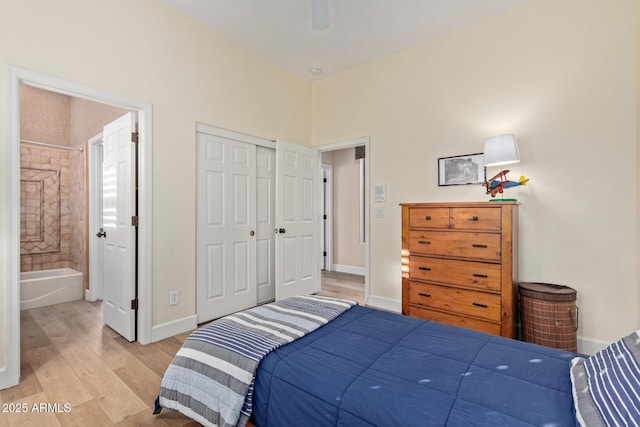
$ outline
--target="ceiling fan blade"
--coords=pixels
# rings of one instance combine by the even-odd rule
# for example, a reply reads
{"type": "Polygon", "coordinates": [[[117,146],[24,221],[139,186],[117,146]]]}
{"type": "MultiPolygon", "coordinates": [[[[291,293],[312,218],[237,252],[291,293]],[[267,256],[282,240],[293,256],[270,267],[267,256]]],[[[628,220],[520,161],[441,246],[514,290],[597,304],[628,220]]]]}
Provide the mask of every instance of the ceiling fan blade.
{"type": "Polygon", "coordinates": [[[323,30],[329,28],[329,7],[328,0],[311,0],[312,8],[312,28],[315,30],[323,30]]]}

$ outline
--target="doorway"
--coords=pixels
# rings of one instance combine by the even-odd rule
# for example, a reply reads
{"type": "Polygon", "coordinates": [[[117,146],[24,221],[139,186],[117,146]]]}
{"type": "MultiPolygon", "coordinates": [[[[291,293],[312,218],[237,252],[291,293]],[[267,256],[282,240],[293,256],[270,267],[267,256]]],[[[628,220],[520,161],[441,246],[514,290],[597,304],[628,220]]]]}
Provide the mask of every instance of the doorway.
{"type": "Polygon", "coordinates": [[[333,144],[317,147],[321,153],[322,188],[321,192],[322,220],[320,259],[320,264],[324,266],[322,273],[322,291],[328,294],[345,293],[347,299],[367,300],[369,293],[369,173],[369,137],[365,137],[333,144]]]}
{"type": "MultiPolygon", "coordinates": [[[[82,290],[73,294],[68,298],[85,298],[90,301],[102,300],[102,293],[99,285],[101,268],[96,264],[96,269],[89,268],[89,259],[102,248],[93,246],[98,223],[102,226],[102,185],[96,184],[96,176],[102,183],[102,133],[104,126],[127,113],[124,109],[34,87],[23,83],[20,87],[20,180],[21,190],[20,255],[21,273],[36,272],[44,276],[46,271],[68,268],[82,275],[82,290]]],[[[47,294],[39,295],[34,291],[28,301],[22,301],[22,308],[32,308],[62,301],[55,289],[47,289],[47,294]]]]}
{"type": "Polygon", "coordinates": [[[8,66],[7,71],[7,91],[8,95],[6,113],[7,130],[4,163],[8,203],[3,206],[5,219],[3,233],[6,237],[3,263],[5,267],[4,293],[7,297],[4,301],[4,312],[8,321],[4,325],[4,335],[0,334],[5,341],[2,346],[5,352],[6,369],[0,370],[0,389],[10,387],[19,383],[20,373],[20,239],[20,125],[20,87],[23,85],[81,99],[137,112],[139,116],[139,131],[140,153],[137,162],[139,170],[139,210],[138,243],[139,262],[137,275],[139,285],[138,342],[145,344],[150,342],[151,334],[151,195],[151,172],[152,149],[151,141],[151,104],[134,100],[19,68],[8,66]]]}

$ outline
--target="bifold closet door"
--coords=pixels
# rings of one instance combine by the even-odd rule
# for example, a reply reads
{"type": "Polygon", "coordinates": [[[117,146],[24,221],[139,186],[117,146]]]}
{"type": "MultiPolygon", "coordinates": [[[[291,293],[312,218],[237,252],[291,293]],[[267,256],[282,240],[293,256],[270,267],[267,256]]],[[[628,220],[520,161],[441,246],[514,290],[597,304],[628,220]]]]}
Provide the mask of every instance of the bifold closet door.
{"type": "Polygon", "coordinates": [[[197,318],[200,323],[257,305],[256,277],[256,145],[227,138],[197,132],[197,211],[196,256],[197,318]]]}
{"type": "Polygon", "coordinates": [[[275,149],[261,146],[256,146],[256,172],[257,176],[256,217],[257,285],[257,300],[259,304],[275,300],[275,198],[276,162],[275,149]]]}

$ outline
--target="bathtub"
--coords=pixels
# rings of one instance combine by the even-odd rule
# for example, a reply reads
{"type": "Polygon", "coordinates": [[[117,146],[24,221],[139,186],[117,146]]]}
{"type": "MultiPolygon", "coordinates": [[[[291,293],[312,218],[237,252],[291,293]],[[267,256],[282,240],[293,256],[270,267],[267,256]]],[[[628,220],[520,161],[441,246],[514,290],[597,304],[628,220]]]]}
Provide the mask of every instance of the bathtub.
{"type": "Polygon", "coordinates": [[[29,309],[39,307],[82,299],[84,286],[83,281],[83,273],[68,268],[55,269],[20,273],[20,292],[21,310],[29,309]]]}

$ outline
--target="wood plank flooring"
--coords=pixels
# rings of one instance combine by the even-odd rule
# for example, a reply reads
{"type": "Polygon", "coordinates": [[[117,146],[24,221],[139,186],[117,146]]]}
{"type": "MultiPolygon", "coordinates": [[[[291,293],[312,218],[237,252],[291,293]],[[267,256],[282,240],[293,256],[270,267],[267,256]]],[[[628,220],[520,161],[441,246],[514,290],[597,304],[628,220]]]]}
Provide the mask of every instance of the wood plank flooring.
{"type": "MultiPolygon", "coordinates": [[[[152,415],[153,405],[158,392],[161,376],[190,332],[144,346],[128,342],[102,323],[101,303],[76,302],[67,303],[21,311],[21,383],[17,386],[0,391],[0,427],[31,426],[175,426],[198,426],[199,424],[178,413],[165,409],[159,416],[152,415]]],[[[323,275],[321,295],[355,300],[364,305],[364,277],[327,271],[323,275]]]]}
{"type": "Polygon", "coordinates": [[[355,275],[346,273],[322,271],[322,280],[321,291],[317,294],[333,297],[346,299],[356,301],[361,305],[365,305],[364,296],[364,276],[355,275]]]}

